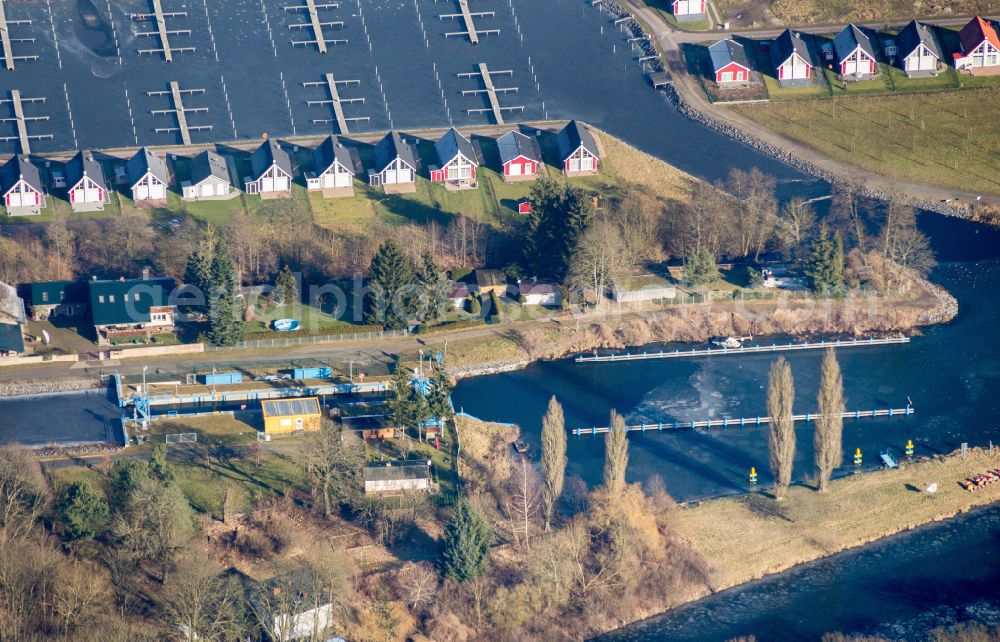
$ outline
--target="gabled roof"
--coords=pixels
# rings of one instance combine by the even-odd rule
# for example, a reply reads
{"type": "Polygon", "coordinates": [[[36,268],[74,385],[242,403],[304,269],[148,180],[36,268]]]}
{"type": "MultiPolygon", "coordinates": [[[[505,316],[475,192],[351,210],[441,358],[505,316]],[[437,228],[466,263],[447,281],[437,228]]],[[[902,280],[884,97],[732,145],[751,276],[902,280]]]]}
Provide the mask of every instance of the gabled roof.
{"type": "Polygon", "coordinates": [[[463,299],[468,297],[470,293],[470,289],[467,283],[457,282],[452,285],[449,291],[449,298],[454,299],[463,299]]]}
{"type": "Polygon", "coordinates": [[[930,26],[919,22],[915,20],[911,20],[899,33],[896,39],[900,58],[905,58],[912,53],[922,44],[939,60],[942,58],[941,50],[930,26]]]}
{"type": "Polygon", "coordinates": [[[87,298],[87,287],[85,282],[79,281],[51,281],[47,282],[35,282],[28,285],[28,302],[30,306],[45,305],[53,305],[85,302],[87,298]]]}
{"type": "Polygon", "coordinates": [[[497,144],[502,164],[505,165],[519,157],[523,157],[536,162],[541,162],[541,154],[535,139],[520,132],[513,130],[503,135],[497,140],[497,144]]]}
{"type": "Polygon", "coordinates": [[[94,326],[140,323],[150,322],[150,308],[169,305],[169,295],[175,286],[174,279],[167,277],[151,279],[109,280],[88,281],[90,304],[94,326]]]}
{"type": "Polygon", "coordinates": [[[93,157],[93,153],[89,150],[81,151],[67,163],[65,168],[68,188],[73,188],[86,176],[102,187],[105,185],[105,181],[103,169],[100,163],[93,157]]]}
{"type": "Polygon", "coordinates": [[[394,160],[398,157],[416,172],[417,166],[413,151],[410,145],[404,142],[397,132],[393,131],[385,136],[378,144],[375,149],[376,166],[375,168],[377,172],[381,172],[394,160]]]}
{"type": "Polygon", "coordinates": [[[390,461],[369,462],[364,468],[364,477],[366,481],[390,481],[420,479],[431,479],[431,460],[396,460],[390,461]]]}
{"type": "Polygon", "coordinates": [[[3,165],[0,169],[0,193],[4,194],[14,187],[22,178],[31,187],[39,192],[43,192],[43,187],[38,168],[32,164],[26,155],[19,154],[14,156],[3,165]]]}
{"type": "Polygon", "coordinates": [[[264,417],[282,417],[308,415],[322,415],[319,403],[318,398],[314,397],[280,399],[262,400],[262,411],[264,417]]]}
{"type": "Polygon", "coordinates": [[[211,177],[214,177],[227,183],[231,183],[228,167],[224,159],[218,154],[214,152],[206,150],[195,157],[191,162],[190,168],[191,176],[191,182],[196,185],[211,177]]]}
{"type": "Polygon", "coordinates": [[[561,155],[564,160],[582,146],[595,157],[599,158],[599,154],[596,142],[587,128],[576,121],[572,120],[561,130],[558,136],[558,143],[561,155]]]}
{"type": "Polygon", "coordinates": [[[801,32],[786,29],[773,41],[772,48],[772,58],[776,67],[781,65],[787,61],[793,54],[796,54],[809,65],[812,66],[812,58],[807,44],[801,32]]]}
{"type": "Polygon", "coordinates": [[[136,185],[148,172],[165,184],[168,184],[168,173],[165,159],[156,155],[147,148],[143,147],[129,160],[126,166],[127,174],[132,185],[136,185]]]}
{"type": "Polygon", "coordinates": [[[866,54],[874,60],[877,60],[875,49],[870,38],[867,33],[853,23],[846,26],[833,40],[833,45],[838,61],[842,61],[851,55],[854,51],[860,47],[866,54]]]}
{"type": "Polygon", "coordinates": [[[708,48],[714,71],[718,71],[733,63],[749,71],[751,70],[750,63],[743,45],[731,39],[725,39],[715,43],[708,48]]]}
{"type": "Polygon", "coordinates": [[[0,282],[0,320],[17,323],[26,323],[26,316],[23,301],[17,294],[17,289],[13,286],[0,282]]]}
{"type": "Polygon", "coordinates": [[[480,288],[484,287],[499,286],[505,286],[507,282],[507,278],[505,273],[499,270],[491,269],[478,269],[474,271],[474,276],[476,283],[480,288]]]}
{"type": "Polygon", "coordinates": [[[314,150],[315,168],[315,174],[320,175],[330,170],[336,161],[354,176],[359,169],[360,162],[356,150],[346,146],[335,136],[329,136],[314,150]]]}
{"type": "Polygon", "coordinates": [[[991,24],[979,16],[975,16],[970,22],[961,29],[959,36],[963,52],[967,54],[980,45],[984,40],[988,41],[997,48],[1000,49],[1000,38],[991,24]]]}
{"type": "Polygon", "coordinates": [[[251,157],[251,166],[253,178],[258,178],[262,175],[273,165],[275,165],[291,178],[292,174],[292,162],[288,153],[273,139],[269,139],[254,151],[251,157]]]}
{"type": "Polygon", "coordinates": [[[0,323],[0,352],[6,352],[23,353],[25,349],[22,328],[21,324],[12,324],[0,323]]]}
{"type": "Polygon", "coordinates": [[[435,148],[437,152],[439,161],[442,167],[452,161],[460,154],[467,160],[476,165],[480,164],[479,157],[470,141],[461,134],[455,129],[451,127],[435,144],[435,148]]]}

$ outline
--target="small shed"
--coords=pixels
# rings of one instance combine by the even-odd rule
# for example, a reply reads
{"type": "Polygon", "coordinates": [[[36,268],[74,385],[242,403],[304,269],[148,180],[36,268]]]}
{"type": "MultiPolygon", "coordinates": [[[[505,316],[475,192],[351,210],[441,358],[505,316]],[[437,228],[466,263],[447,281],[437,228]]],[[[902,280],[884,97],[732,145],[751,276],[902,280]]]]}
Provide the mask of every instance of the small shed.
{"type": "Polygon", "coordinates": [[[252,174],[251,179],[246,184],[246,193],[251,194],[259,194],[263,197],[271,197],[290,196],[293,173],[293,167],[290,155],[273,139],[269,139],[254,151],[251,157],[251,166],[252,174]]]}
{"type": "Polygon", "coordinates": [[[615,279],[612,284],[612,288],[615,302],[622,303],[643,302],[667,299],[672,299],[676,297],[676,287],[664,278],[653,274],[642,275],[615,279]]]}
{"type": "Polygon", "coordinates": [[[834,38],[833,47],[838,63],[841,76],[858,79],[875,75],[878,71],[876,51],[871,38],[863,29],[853,24],[849,24],[834,38]]]}
{"type": "Polygon", "coordinates": [[[146,202],[164,202],[167,197],[167,188],[169,177],[166,162],[162,157],[156,155],[144,146],[127,162],[126,169],[133,200],[137,203],[146,202]]]}
{"type": "Polygon", "coordinates": [[[10,216],[37,215],[46,204],[46,197],[38,168],[32,164],[27,156],[22,154],[17,154],[7,161],[0,169],[0,193],[2,193],[4,206],[10,216]]]}
{"type": "Polygon", "coordinates": [[[66,165],[66,178],[68,197],[74,212],[89,211],[98,211],[102,210],[107,199],[106,182],[102,166],[94,157],[90,150],[79,151],[66,165]]]}
{"type": "Polygon", "coordinates": [[[539,147],[535,139],[516,130],[512,130],[504,134],[497,140],[497,144],[505,180],[515,180],[535,177],[539,170],[542,158],[539,147]]]}
{"type": "Polygon", "coordinates": [[[318,398],[314,397],[306,397],[302,398],[262,400],[262,411],[264,422],[264,433],[269,434],[284,434],[305,431],[320,431],[322,414],[318,398]]]}
{"type": "Polygon", "coordinates": [[[491,269],[478,269],[474,271],[475,286],[477,294],[489,296],[491,293],[495,293],[498,297],[506,294],[507,288],[507,277],[505,273],[499,270],[491,269]]]}
{"type": "Polygon", "coordinates": [[[519,296],[524,297],[523,304],[528,305],[557,306],[562,304],[562,295],[556,283],[536,280],[525,280],[518,283],[519,296]]]}
{"type": "Polygon", "coordinates": [[[480,161],[479,156],[471,142],[454,128],[450,128],[435,144],[435,148],[438,158],[439,166],[431,168],[430,175],[432,182],[440,182],[454,188],[473,188],[477,187],[476,174],[480,161]]]}
{"type": "Polygon", "coordinates": [[[207,200],[227,200],[235,197],[239,192],[233,188],[233,183],[227,163],[223,157],[213,151],[207,150],[194,157],[190,164],[191,180],[182,184],[182,197],[186,200],[194,201],[207,200]]]}
{"type": "Polygon", "coordinates": [[[369,181],[371,185],[389,186],[394,185],[410,185],[415,184],[417,168],[417,162],[412,147],[404,141],[397,132],[391,131],[378,144],[375,149],[376,167],[369,172],[369,181]]]}
{"type": "Polygon", "coordinates": [[[342,190],[345,196],[353,195],[353,179],[360,167],[360,163],[356,150],[345,146],[337,136],[328,136],[314,151],[314,171],[306,174],[307,190],[312,191],[324,190],[324,196],[335,195],[331,190],[342,190]]]}
{"type": "Polygon", "coordinates": [[[731,39],[725,39],[717,42],[708,47],[715,83],[722,85],[749,82],[752,71],[748,56],[743,45],[731,39]]]}
{"type": "Polygon", "coordinates": [[[432,487],[432,462],[428,460],[392,460],[390,461],[372,462],[364,467],[365,494],[384,493],[399,493],[411,491],[429,491],[432,487]]]}
{"type": "Polygon", "coordinates": [[[558,136],[558,144],[563,164],[563,169],[566,176],[594,173],[598,170],[600,156],[595,139],[588,129],[576,120],[572,120],[561,130],[558,136]]]}
{"type": "Polygon", "coordinates": [[[518,214],[524,215],[528,215],[532,213],[533,207],[531,201],[526,198],[523,198],[517,202],[517,208],[518,214]]]}
{"type": "Polygon", "coordinates": [[[775,66],[777,79],[783,83],[787,81],[806,80],[811,77],[813,68],[812,59],[807,42],[801,32],[787,29],[774,40],[771,49],[772,60],[775,66]]]}
{"type": "Polygon", "coordinates": [[[25,348],[22,325],[15,323],[0,323],[0,357],[6,357],[15,356],[24,352],[25,348]]]}

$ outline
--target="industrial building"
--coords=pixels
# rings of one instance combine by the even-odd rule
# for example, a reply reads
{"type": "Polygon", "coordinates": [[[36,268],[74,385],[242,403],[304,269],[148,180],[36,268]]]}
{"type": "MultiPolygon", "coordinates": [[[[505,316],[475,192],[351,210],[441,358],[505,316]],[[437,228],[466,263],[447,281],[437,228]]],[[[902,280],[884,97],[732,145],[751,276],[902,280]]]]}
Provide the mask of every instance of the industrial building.
{"type": "Polygon", "coordinates": [[[275,399],[261,401],[264,424],[264,433],[269,434],[286,434],[296,432],[320,430],[322,413],[318,398],[314,397],[305,398],[275,399]]]}

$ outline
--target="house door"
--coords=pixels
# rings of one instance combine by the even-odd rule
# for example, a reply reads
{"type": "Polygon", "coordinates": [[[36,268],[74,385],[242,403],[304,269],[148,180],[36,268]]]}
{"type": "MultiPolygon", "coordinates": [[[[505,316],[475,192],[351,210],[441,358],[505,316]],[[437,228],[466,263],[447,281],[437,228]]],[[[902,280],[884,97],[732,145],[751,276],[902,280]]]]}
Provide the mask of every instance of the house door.
{"type": "Polygon", "coordinates": [[[844,75],[855,75],[858,70],[858,66],[857,61],[852,59],[845,61],[844,66],[844,75]]]}
{"type": "Polygon", "coordinates": [[[136,186],[134,197],[134,200],[145,200],[150,198],[149,187],[143,184],[141,184],[136,186]]]}
{"type": "Polygon", "coordinates": [[[275,191],[275,182],[273,178],[262,178],[260,188],[262,192],[271,192],[275,191]]]}
{"type": "Polygon", "coordinates": [[[733,81],[733,72],[722,72],[721,75],[721,82],[729,82],[733,81]]]}
{"type": "Polygon", "coordinates": [[[92,185],[89,185],[84,188],[84,202],[98,202],[101,200],[100,195],[100,191],[97,187],[92,185]]]}
{"type": "Polygon", "coordinates": [[[411,169],[410,171],[408,168],[404,168],[397,171],[397,181],[400,183],[408,183],[413,181],[411,169]]]}
{"type": "Polygon", "coordinates": [[[386,169],[385,174],[384,183],[389,184],[393,184],[397,183],[397,171],[394,169],[386,169]]]}
{"type": "Polygon", "coordinates": [[[514,176],[521,176],[523,173],[522,169],[522,165],[519,161],[515,161],[509,164],[509,175],[514,176]]]}
{"type": "Polygon", "coordinates": [[[214,191],[213,185],[209,183],[201,185],[201,192],[202,196],[212,196],[214,191]]]}

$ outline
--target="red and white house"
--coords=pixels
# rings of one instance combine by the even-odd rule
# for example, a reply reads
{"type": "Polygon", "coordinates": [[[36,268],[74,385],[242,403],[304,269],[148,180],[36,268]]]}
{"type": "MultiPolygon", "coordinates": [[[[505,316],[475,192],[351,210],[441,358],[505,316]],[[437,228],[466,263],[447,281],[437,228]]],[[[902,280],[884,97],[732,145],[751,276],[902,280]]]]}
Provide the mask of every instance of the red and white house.
{"type": "Polygon", "coordinates": [[[470,141],[452,127],[435,144],[439,161],[439,166],[430,168],[430,177],[433,182],[441,182],[455,188],[473,188],[477,187],[476,172],[479,165],[479,157],[470,141]]]}
{"type": "Polygon", "coordinates": [[[808,80],[812,74],[812,58],[805,40],[800,32],[787,29],[773,41],[771,49],[772,59],[774,63],[778,80],[783,81],[808,80]]]}
{"type": "Polygon", "coordinates": [[[541,161],[540,151],[534,139],[513,129],[500,137],[497,142],[504,177],[508,180],[516,180],[526,178],[533,178],[537,175],[541,161]]]}
{"type": "Polygon", "coordinates": [[[834,38],[833,47],[837,58],[841,77],[847,78],[860,78],[874,76],[880,71],[876,58],[875,48],[868,34],[854,24],[849,24],[834,38]]]}
{"type": "Polygon", "coordinates": [[[2,193],[4,206],[9,216],[37,215],[45,205],[45,195],[38,168],[31,163],[27,156],[21,155],[16,155],[0,168],[0,193],[2,193]]]}
{"type": "Polygon", "coordinates": [[[708,48],[713,70],[715,82],[720,85],[725,85],[733,83],[745,83],[750,81],[752,70],[745,49],[742,44],[730,39],[725,39],[715,43],[708,48]]]}
{"type": "Polygon", "coordinates": [[[66,166],[66,173],[68,197],[74,212],[103,210],[107,197],[106,182],[102,166],[94,157],[92,151],[86,150],[78,153],[66,166]]]}
{"type": "Polygon", "coordinates": [[[960,31],[959,36],[962,52],[954,54],[955,65],[956,69],[965,70],[975,75],[995,75],[1000,74],[1000,39],[995,28],[986,20],[978,15],[960,31]]]}
{"type": "Polygon", "coordinates": [[[680,19],[687,18],[699,18],[705,15],[707,8],[707,0],[674,0],[672,4],[672,12],[675,17],[680,19]]]}
{"type": "Polygon", "coordinates": [[[563,172],[568,176],[594,173],[598,171],[600,157],[595,139],[586,127],[574,120],[568,123],[561,131],[558,136],[558,144],[563,164],[563,172]]]}

